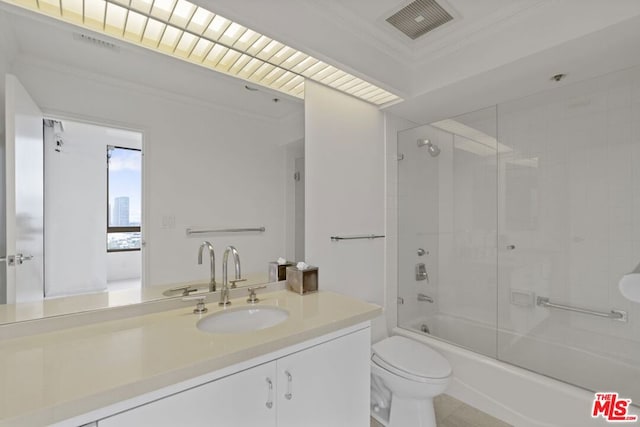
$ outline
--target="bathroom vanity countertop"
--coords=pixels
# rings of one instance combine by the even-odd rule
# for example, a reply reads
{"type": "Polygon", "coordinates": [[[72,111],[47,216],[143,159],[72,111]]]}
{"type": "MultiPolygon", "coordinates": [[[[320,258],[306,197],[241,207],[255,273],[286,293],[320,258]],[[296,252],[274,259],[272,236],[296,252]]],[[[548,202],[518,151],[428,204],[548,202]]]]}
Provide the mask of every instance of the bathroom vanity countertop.
{"type": "MultiPolygon", "coordinates": [[[[200,281],[187,282],[159,285],[149,285],[141,288],[117,290],[65,296],[54,298],[28,302],[22,302],[18,304],[0,304],[0,325],[18,322],[35,320],[96,310],[109,309],[143,303],[165,300],[168,298],[162,293],[170,289],[188,285],[201,288],[208,286],[206,282],[200,281]]],[[[267,283],[267,276],[259,274],[247,275],[247,280],[238,288],[243,288],[267,283]]]]}
{"type": "MultiPolygon", "coordinates": [[[[54,332],[0,341],[0,426],[29,426],[48,425],[102,408],[109,405],[246,361],[372,319],[382,313],[381,307],[346,296],[329,292],[320,292],[303,296],[287,291],[259,294],[260,300],[258,306],[277,306],[290,312],[288,319],[273,327],[253,332],[234,334],[213,334],[200,331],[195,325],[200,318],[224,310],[213,303],[207,304],[209,311],[203,315],[194,315],[191,307],[66,329],[54,332]]],[[[246,297],[233,300],[232,308],[247,306],[246,297]]]]}

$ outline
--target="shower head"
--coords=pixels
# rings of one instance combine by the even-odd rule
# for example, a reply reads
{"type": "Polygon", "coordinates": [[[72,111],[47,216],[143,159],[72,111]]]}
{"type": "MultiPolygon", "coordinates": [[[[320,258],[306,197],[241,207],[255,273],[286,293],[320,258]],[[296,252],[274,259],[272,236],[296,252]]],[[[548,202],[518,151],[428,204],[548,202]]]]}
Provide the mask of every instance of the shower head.
{"type": "Polygon", "coordinates": [[[426,146],[430,155],[433,157],[437,157],[440,153],[440,150],[438,146],[434,144],[428,139],[418,139],[417,142],[418,147],[421,147],[426,146]]]}

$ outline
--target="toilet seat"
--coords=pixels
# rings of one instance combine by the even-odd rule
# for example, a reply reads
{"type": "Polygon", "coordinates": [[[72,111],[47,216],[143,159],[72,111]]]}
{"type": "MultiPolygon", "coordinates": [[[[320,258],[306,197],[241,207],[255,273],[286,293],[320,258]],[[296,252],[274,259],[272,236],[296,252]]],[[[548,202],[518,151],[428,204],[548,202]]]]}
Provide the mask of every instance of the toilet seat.
{"type": "Polygon", "coordinates": [[[394,374],[409,380],[420,382],[431,382],[435,380],[442,380],[451,376],[452,370],[448,361],[442,356],[430,348],[416,341],[400,336],[392,336],[377,343],[372,346],[373,353],[371,358],[372,362],[384,369],[394,374]]]}

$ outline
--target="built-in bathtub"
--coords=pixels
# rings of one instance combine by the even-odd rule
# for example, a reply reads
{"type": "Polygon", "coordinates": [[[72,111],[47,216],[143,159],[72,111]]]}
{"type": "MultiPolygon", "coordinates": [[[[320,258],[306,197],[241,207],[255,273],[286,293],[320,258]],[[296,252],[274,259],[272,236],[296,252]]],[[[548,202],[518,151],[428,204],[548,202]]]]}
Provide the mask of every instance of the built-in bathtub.
{"type": "MultiPolygon", "coordinates": [[[[591,417],[594,394],[590,391],[532,372],[478,353],[482,352],[488,355],[495,355],[498,334],[494,327],[443,314],[437,314],[411,323],[408,328],[395,328],[393,333],[421,341],[443,354],[452,364],[454,375],[450,386],[446,393],[515,426],[557,427],[562,426],[609,425],[601,418],[595,419],[591,417]],[[444,342],[441,338],[475,350],[472,351],[444,342]],[[431,334],[437,335],[441,340],[421,331],[426,323],[431,334]]],[[[611,366],[611,360],[604,360],[602,356],[536,338],[500,331],[500,343],[509,343],[500,350],[500,357],[509,360],[526,360],[534,365],[537,359],[548,365],[550,358],[572,361],[577,371],[596,370],[611,366]]],[[[611,375],[610,379],[622,386],[635,382],[640,378],[640,372],[631,365],[620,364],[615,373],[606,368],[602,375],[611,375]]],[[[633,407],[631,413],[640,413],[638,407],[633,407]]],[[[571,369],[571,366],[558,366],[557,369],[571,369]]],[[[599,390],[600,391],[617,391],[624,395],[622,390],[599,390]]],[[[565,370],[565,378],[570,377],[565,370]]]]}

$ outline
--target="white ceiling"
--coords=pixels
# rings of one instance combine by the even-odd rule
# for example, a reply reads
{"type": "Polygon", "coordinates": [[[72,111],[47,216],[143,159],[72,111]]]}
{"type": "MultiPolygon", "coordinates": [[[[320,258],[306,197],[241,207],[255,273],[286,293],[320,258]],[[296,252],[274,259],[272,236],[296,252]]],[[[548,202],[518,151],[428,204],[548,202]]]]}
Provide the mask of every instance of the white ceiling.
{"type": "MultiPolygon", "coordinates": [[[[419,123],[442,118],[548,88],[550,75],[560,72],[569,73],[566,83],[640,63],[637,47],[640,43],[640,0],[438,0],[455,17],[453,21],[414,41],[399,33],[383,20],[409,2],[400,0],[191,0],[213,11],[364,78],[405,98],[404,102],[389,108],[391,112],[419,123]]],[[[20,11],[21,16],[10,19],[19,54],[26,57],[35,57],[167,90],[204,101],[209,101],[273,118],[280,119],[301,113],[302,104],[283,95],[263,89],[255,94],[244,89],[245,82],[116,41],[121,48],[117,53],[73,41],[69,27],[42,17],[35,18],[20,11]],[[282,98],[282,102],[272,103],[274,97],[282,98]]]]}
{"type": "Polygon", "coordinates": [[[405,0],[195,0],[195,2],[328,62],[346,69],[408,99],[420,96],[544,51],[640,15],[640,0],[440,0],[442,6],[454,12],[455,20],[414,41],[399,35],[383,19],[410,2],[405,0]]]}

